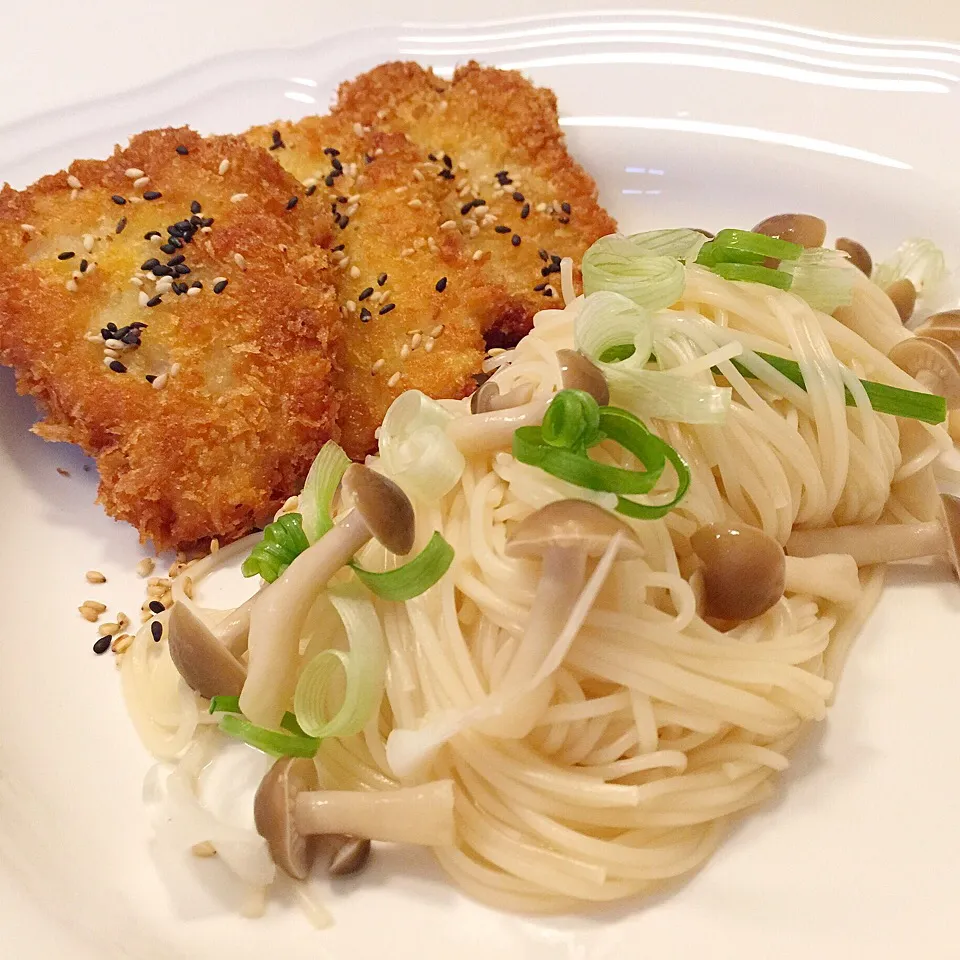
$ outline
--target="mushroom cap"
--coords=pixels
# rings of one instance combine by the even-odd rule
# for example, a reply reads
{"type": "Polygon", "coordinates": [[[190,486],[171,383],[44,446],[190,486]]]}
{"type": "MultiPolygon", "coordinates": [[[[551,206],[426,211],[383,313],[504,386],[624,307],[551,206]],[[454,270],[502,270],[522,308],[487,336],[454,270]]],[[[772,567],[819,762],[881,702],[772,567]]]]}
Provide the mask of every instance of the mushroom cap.
{"type": "Polygon", "coordinates": [[[919,336],[935,339],[956,349],[960,344],[960,310],[950,310],[930,315],[920,327],[916,328],[915,333],[919,336]]]}
{"type": "Polygon", "coordinates": [[[562,381],[564,389],[574,389],[583,391],[591,395],[601,407],[609,404],[610,396],[607,382],[601,370],[589,359],[577,350],[561,349],[556,353],[560,368],[562,381]]]}
{"type": "Polygon", "coordinates": [[[294,879],[303,880],[308,876],[313,862],[316,846],[315,838],[301,835],[297,827],[295,813],[296,799],[300,792],[317,790],[319,785],[316,769],[312,760],[304,758],[283,757],[274,764],[261,782],[254,799],[254,818],[257,831],[266,841],[275,864],[294,879]]]}
{"type": "Polygon", "coordinates": [[[922,384],[935,393],[945,397],[950,408],[955,409],[960,403],[960,361],[952,349],[938,340],[924,336],[917,336],[907,338],[894,346],[888,353],[888,358],[905,372],[919,380],[922,384]]]}
{"type": "Polygon", "coordinates": [[[179,674],[191,689],[208,699],[218,695],[240,696],[247,674],[244,666],[194,613],[187,605],[181,602],[173,605],[167,628],[168,646],[171,658],[179,674]]]}
{"type": "Polygon", "coordinates": [[[851,263],[867,276],[871,277],[873,266],[872,257],[864,246],[857,241],[850,238],[843,237],[836,239],[835,248],[839,251],[847,254],[851,263]]]}
{"type": "Polygon", "coordinates": [[[346,835],[337,835],[330,838],[334,843],[327,869],[330,876],[343,876],[357,872],[363,869],[369,859],[371,848],[371,843],[369,839],[346,835]]]}
{"type": "Polygon", "coordinates": [[[960,497],[945,493],[940,495],[941,505],[941,521],[946,532],[947,552],[955,573],[960,577],[960,497]]]}
{"type": "Polygon", "coordinates": [[[743,621],[759,616],[779,601],[784,591],[786,567],[784,550],[778,542],[760,529],[747,525],[730,526],[723,523],[713,523],[700,528],[690,537],[690,545],[703,564],[704,606],[706,615],[724,620],[743,621]]]}
{"type": "Polygon", "coordinates": [[[342,489],[352,501],[354,507],[362,517],[373,537],[394,554],[405,555],[413,548],[415,534],[415,517],[413,507],[408,497],[396,483],[365,466],[354,463],[347,468],[342,480],[342,489]]]}
{"type": "Polygon", "coordinates": [[[548,504],[518,523],[507,539],[505,553],[512,558],[526,558],[539,557],[552,548],[581,548],[591,557],[601,556],[616,533],[622,534],[621,556],[627,559],[634,559],[643,555],[641,546],[633,530],[614,514],[591,502],[577,499],[565,499],[548,504]]]}
{"type": "Polygon", "coordinates": [[[885,288],[885,292],[893,304],[902,322],[908,321],[913,314],[916,305],[917,291],[913,283],[906,277],[895,281],[885,288]]]}
{"type": "Polygon", "coordinates": [[[798,244],[806,248],[822,247],[826,234],[826,224],[821,218],[807,214],[788,213],[768,217],[752,228],[753,232],[762,234],[798,244]]]}
{"type": "Polygon", "coordinates": [[[487,380],[476,389],[470,398],[470,403],[471,413],[476,414],[488,412],[494,409],[491,402],[496,398],[500,396],[500,390],[498,384],[492,380],[487,380]]]}

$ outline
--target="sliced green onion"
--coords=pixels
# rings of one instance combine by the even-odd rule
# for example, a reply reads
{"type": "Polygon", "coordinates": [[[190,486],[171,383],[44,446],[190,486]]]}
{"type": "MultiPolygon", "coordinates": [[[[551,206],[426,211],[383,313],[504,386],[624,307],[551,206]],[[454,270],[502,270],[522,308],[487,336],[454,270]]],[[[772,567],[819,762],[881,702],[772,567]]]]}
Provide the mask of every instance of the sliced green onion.
{"type": "Polygon", "coordinates": [[[804,248],[798,244],[750,231],[734,229],[723,229],[714,238],[713,244],[720,249],[724,249],[730,253],[745,253],[778,260],[795,260],[800,256],[804,248]]]}
{"type": "MultiPolygon", "coordinates": [[[[617,511],[631,516],[649,519],[664,516],[683,498],[690,484],[690,470],[676,451],[646,428],[640,420],[626,410],[608,406],[597,408],[598,429],[589,447],[607,438],[614,440],[635,456],[644,466],[645,470],[631,470],[599,463],[589,458],[582,440],[585,431],[572,429],[555,435],[574,437],[573,444],[566,449],[546,441],[541,427],[521,427],[514,432],[513,455],[520,462],[537,467],[554,476],[585,489],[614,493],[618,496],[617,511]],[[676,495],[666,504],[642,504],[626,499],[627,495],[647,494],[656,486],[668,461],[673,464],[678,474],[679,484],[676,495]]],[[[579,402],[575,405],[562,405],[564,415],[574,419],[578,416],[585,417],[579,402]]],[[[561,391],[550,405],[554,405],[565,391],[561,391]]]]}
{"type": "Polygon", "coordinates": [[[260,576],[268,582],[274,582],[300,554],[310,546],[303,529],[301,515],[297,513],[288,513],[269,524],[264,530],[263,538],[253,549],[241,566],[241,571],[244,577],[260,576]]]}
{"type": "MultiPolygon", "coordinates": [[[[934,424],[944,423],[947,415],[946,399],[941,396],[908,390],[871,381],[860,380],[872,407],[876,412],[934,424]]],[[[757,351],[757,355],[801,388],[806,389],[805,382],[799,365],[796,361],[757,351]]],[[[731,361],[741,374],[749,378],[757,377],[740,361],[735,359],[731,361]]],[[[849,390],[845,390],[846,405],[855,406],[855,400],[849,390]]]]}
{"type": "Polygon", "coordinates": [[[654,330],[651,313],[621,294],[609,291],[602,291],[585,296],[574,325],[575,348],[594,360],[604,357],[610,350],[625,351],[629,349],[629,356],[636,354],[638,363],[646,363],[652,349],[654,330]]]}
{"type": "Polygon", "coordinates": [[[333,527],[333,522],[331,514],[333,500],[342,476],[351,461],[344,451],[333,441],[327,441],[321,449],[310,468],[300,497],[299,507],[302,518],[303,531],[310,544],[314,543],[333,527]]]}
{"type": "Polygon", "coordinates": [[[315,757],[320,745],[320,740],[313,737],[277,732],[258,726],[241,716],[233,714],[226,714],[220,719],[219,728],[226,734],[242,741],[266,753],[276,756],[288,756],[310,758],[315,757]]]}
{"type": "Polygon", "coordinates": [[[634,355],[636,351],[635,345],[629,344],[623,344],[610,347],[604,350],[598,357],[599,362],[604,363],[615,363],[628,359],[634,355]]]}
{"type": "Polygon", "coordinates": [[[384,688],[386,668],[386,647],[380,622],[372,602],[357,583],[329,588],[328,596],[345,626],[349,651],[329,649],[318,654],[303,670],[297,684],[294,697],[294,708],[297,720],[303,730],[312,737],[349,736],[362,730],[379,708],[384,688]],[[329,684],[339,669],[345,673],[343,701],[332,717],[328,716],[329,684]]]}
{"type": "Polygon", "coordinates": [[[396,569],[383,572],[368,571],[356,564],[350,565],[361,582],[379,598],[394,602],[405,602],[420,595],[438,582],[450,567],[455,555],[454,549],[438,532],[434,532],[424,549],[414,558],[396,569]]]}
{"type": "Polygon", "coordinates": [[[583,390],[566,389],[559,392],[546,410],[541,427],[542,439],[550,446],[575,450],[586,449],[598,442],[600,415],[600,408],[594,398],[583,390]]]}
{"type": "Polygon", "coordinates": [[[658,310],[669,306],[681,298],[685,284],[684,265],[673,256],[651,256],[630,240],[620,236],[612,235],[598,239],[584,254],[581,265],[584,292],[587,296],[600,291],[619,293],[643,308],[658,310]]]}
{"type": "Polygon", "coordinates": [[[812,308],[831,315],[839,306],[852,303],[856,271],[843,253],[825,248],[806,249],[795,262],[782,265],[782,270],[792,276],[790,292],[804,299],[812,308]]]}
{"type": "Polygon", "coordinates": [[[947,276],[947,269],[943,253],[932,240],[922,238],[910,238],[902,243],[893,256],[877,265],[873,272],[873,281],[884,289],[898,279],[909,279],[921,294],[928,288],[942,281],[947,276]]]}
{"type": "MultiPolygon", "coordinates": [[[[211,699],[209,710],[210,714],[220,713],[237,714],[242,714],[239,697],[219,695],[211,699]]],[[[285,712],[280,724],[282,728],[295,735],[303,737],[307,736],[298,723],[294,714],[285,712]]]]}
{"type": "Polygon", "coordinates": [[[724,248],[718,245],[716,241],[709,241],[700,250],[696,263],[700,265],[712,268],[720,263],[762,264],[766,258],[761,255],[741,250],[724,248]]]}
{"type": "Polygon", "coordinates": [[[764,284],[784,290],[789,290],[793,280],[788,273],[762,266],[752,264],[721,262],[713,266],[712,270],[718,275],[728,280],[750,282],[764,284]]]}
{"type": "Polygon", "coordinates": [[[663,229],[632,234],[627,238],[638,253],[644,256],[663,256],[685,261],[690,261],[696,258],[698,252],[707,241],[707,237],[698,231],[687,228],[676,228],[674,229],[663,229]]]}

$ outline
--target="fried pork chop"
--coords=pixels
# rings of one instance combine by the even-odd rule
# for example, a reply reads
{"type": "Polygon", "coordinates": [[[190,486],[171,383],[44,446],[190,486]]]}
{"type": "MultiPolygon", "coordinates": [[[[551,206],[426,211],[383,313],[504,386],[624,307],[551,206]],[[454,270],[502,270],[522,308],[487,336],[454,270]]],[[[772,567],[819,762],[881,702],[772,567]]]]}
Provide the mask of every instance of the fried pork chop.
{"type": "Polygon", "coordinates": [[[262,150],[237,137],[201,137],[187,128],[143,132],[105,161],[80,161],[20,192],[4,185],[0,200],[0,361],[15,368],[19,391],[33,395],[46,416],[34,429],[44,439],[76,443],[95,458],[101,475],[99,499],[110,515],[130,522],[159,548],[190,545],[214,536],[234,538],[263,523],[301,483],[315,453],[326,439],[337,436],[338,392],[331,380],[331,357],[342,325],[326,252],[333,226],[325,199],[304,196],[304,188],[262,150]]]}

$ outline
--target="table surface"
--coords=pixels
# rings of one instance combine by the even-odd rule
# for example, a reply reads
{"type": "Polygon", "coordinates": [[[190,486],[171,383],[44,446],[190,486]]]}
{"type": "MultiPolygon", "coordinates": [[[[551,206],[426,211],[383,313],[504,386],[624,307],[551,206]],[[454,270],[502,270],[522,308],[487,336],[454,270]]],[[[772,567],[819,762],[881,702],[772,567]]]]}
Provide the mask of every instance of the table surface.
{"type": "MultiPolygon", "coordinates": [[[[666,0],[629,4],[604,4],[579,0],[484,0],[482,7],[444,0],[355,0],[339,5],[309,0],[283,0],[269,5],[260,0],[204,0],[187,5],[143,5],[124,0],[97,0],[83,4],[68,4],[60,0],[34,0],[5,5],[0,33],[0,125],[42,111],[136,86],[217,54],[261,47],[295,46],[330,35],[397,20],[436,21],[489,20],[542,13],[596,9],[664,9],[712,11],[777,20],[777,5],[767,0],[666,0]]],[[[808,27],[863,35],[960,41],[960,9],[955,0],[925,0],[922,18],[900,0],[854,0],[845,4],[830,0],[808,0],[802,5],[781,6],[780,17],[808,27]]]]}

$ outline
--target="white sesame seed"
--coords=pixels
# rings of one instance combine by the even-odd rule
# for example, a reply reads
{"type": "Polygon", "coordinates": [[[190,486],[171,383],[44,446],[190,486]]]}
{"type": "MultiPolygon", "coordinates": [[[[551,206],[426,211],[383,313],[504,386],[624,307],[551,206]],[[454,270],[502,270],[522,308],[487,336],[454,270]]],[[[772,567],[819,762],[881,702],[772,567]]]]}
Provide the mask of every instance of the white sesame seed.
{"type": "Polygon", "coordinates": [[[72,280],[79,280],[83,275],[82,271],[77,270],[72,271],[72,280]]]}
{"type": "Polygon", "coordinates": [[[411,351],[409,345],[405,344],[401,347],[399,354],[401,359],[403,360],[407,359],[410,355],[411,351]]]}
{"type": "Polygon", "coordinates": [[[231,196],[231,202],[237,203],[247,198],[249,194],[245,193],[237,193],[231,196]]]}
{"type": "Polygon", "coordinates": [[[354,122],[353,127],[354,134],[359,137],[363,135],[364,131],[363,125],[358,122],[354,122]]]}
{"type": "Polygon", "coordinates": [[[435,239],[431,236],[427,238],[427,243],[429,248],[432,253],[439,253],[439,247],[435,239]]]}
{"type": "Polygon", "coordinates": [[[96,269],[96,263],[90,263],[87,268],[85,275],[90,276],[96,269]]]}
{"type": "Polygon", "coordinates": [[[308,177],[303,181],[303,185],[308,188],[317,185],[318,181],[315,177],[308,177]]]}
{"type": "Polygon", "coordinates": [[[92,252],[94,245],[94,238],[92,234],[84,234],[82,238],[82,244],[86,252],[92,252]]]}
{"type": "Polygon", "coordinates": [[[419,237],[414,240],[413,245],[416,250],[421,250],[426,243],[426,238],[423,237],[419,237]]]}
{"type": "Polygon", "coordinates": [[[351,217],[356,213],[358,209],[358,203],[353,203],[346,209],[346,216],[351,217]]]}
{"type": "Polygon", "coordinates": [[[356,311],[357,307],[356,302],[352,300],[348,300],[344,305],[345,309],[348,313],[352,313],[356,311]]]}
{"type": "Polygon", "coordinates": [[[245,259],[241,253],[237,252],[233,256],[234,261],[238,267],[242,270],[246,270],[247,264],[245,259]]]}
{"type": "Polygon", "coordinates": [[[168,381],[168,374],[164,373],[156,377],[152,384],[153,388],[157,390],[163,389],[166,385],[168,381]]]}
{"type": "Polygon", "coordinates": [[[470,185],[471,184],[464,182],[458,190],[457,192],[459,197],[463,197],[470,192],[470,185]]]}
{"type": "Polygon", "coordinates": [[[410,256],[415,252],[413,248],[408,248],[401,249],[399,256],[402,259],[406,258],[410,256]]]}
{"type": "Polygon", "coordinates": [[[336,262],[338,262],[346,257],[346,254],[341,250],[336,250],[331,253],[332,259],[336,262]]]}
{"type": "Polygon", "coordinates": [[[143,287],[143,280],[140,278],[135,276],[130,278],[129,282],[133,285],[137,287],[143,287]]]}
{"type": "Polygon", "coordinates": [[[388,110],[385,108],[381,108],[376,114],[377,118],[382,120],[388,116],[388,110]]]}
{"type": "Polygon", "coordinates": [[[69,292],[75,292],[79,289],[75,279],[71,279],[66,282],[65,287],[69,292]]]}
{"type": "Polygon", "coordinates": [[[135,180],[133,185],[135,189],[140,189],[146,186],[150,182],[150,178],[146,176],[142,176],[135,180]]]}
{"type": "Polygon", "coordinates": [[[543,202],[539,202],[535,208],[537,212],[542,212],[546,211],[547,205],[543,202]]]}
{"type": "Polygon", "coordinates": [[[155,568],[155,561],[149,557],[145,557],[140,560],[136,567],[136,572],[138,576],[143,577],[149,576],[155,568]]]}
{"type": "Polygon", "coordinates": [[[441,223],[439,229],[448,231],[457,229],[457,225],[454,220],[450,219],[445,221],[441,223]]]}
{"type": "MultiPolygon", "coordinates": [[[[156,246],[160,246],[164,242],[162,236],[158,234],[151,235],[151,243],[156,246]]],[[[203,229],[209,229],[208,227],[203,229]]]]}
{"type": "Polygon", "coordinates": [[[544,293],[546,293],[546,291],[550,291],[550,295],[552,296],[556,295],[556,292],[552,285],[549,285],[545,288],[544,293]]]}
{"type": "Polygon", "coordinates": [[[413,175],[415,179],[421,182],[425,180],[424,174],[416,167],[413,170],[413,175]]]}
{"type": "Polygon", "coordinates": [[[145,291],[141,290],[138,297],[140,307],[146,307],[147,302],[151,299],[145,291]]]}
{"type": "Polygon", "coordinates": [[[19,225],[23,232],[30,234],[34,234],[37,232],[36,227],[31,224],[27,223],[23,223],[19,225]]]}
{"type": "Polygon", "coordinates": [[[349,273],[351,278],[356,279],[360,277],[360,271],[358,267],[354,265],[355,266],[351,266],[349,273]]]}
{"type": "Polygon", "coordinates": [[[457,168],[462,171],[467,171],[468,167],[466,163],[462,160],[457,163],[457,168]]]}
{"type": "Polygon", "coordinates": [[[131,180],[135,180],[139,178],[144,176],[144,171],[138,168],[133,167],[125,169],[125,176],[131,180]]]}
{"type": "Polygon", "coordinates": [[[90,570],[85,573],[85,578],[88,583],[95,584],[101,584],[105,583],[107,579],[103,573],[97,570],[90,570]]]}
{"type": "Polygon", "coordinates": [[[169,375],[172,377],[176,377],[179,373],[181,369],[181,364],[178,362],[174,362],[171,366],[169,370],[169,375]]]}
{"type": "Polygon", "coordinates": [[[190,287],[187,291],[187,296],[193,297],[202,294],[202,288],[196,287],[190,287]]]}
{"type": "Polygon", "coordinates": [[[471,258],[475,261],[479,261],[484,255],[484,250],[476,250],[471,258]]]}
{"type": "Polygon", "coordinates": [[[399,382],[401,374],[397,370],[388,380],[386,385],[390,388],[395,387],[399,382]]]}
{"type": "Polygon", "coordinates": [[[204,234],[208,234],[212,233],[212,227],[206,226],[202,227],[201,226],[200,232],[204,234]]]}
{"type": "Polygon", "coordinates": [[[100,333],[96,332],[90,332],[85,335],[84,339],[89,342],[96,343],[102,342],[102,337],[100,333]]]}
{"type": "Polygon", "coordinates": [[[222,176],[226,174],[229,169],[230,165],[230,160],[225,158],[219,163],[218,173],[222,176]]]}
{"type": "Polygon", "coordinates": [[[337,264],[337,268],[343,270],[349,265],[350,261],[350,256],[344,256],[337,264]]]}
{"type": "Polygon", "coordinates": [[[439,324],[433,328],[430,332],[429,337],[436,338],[441,336],[444,330],[444,324],[439,324]]]}
{"type": "Polygon", "coordinates": [[[488,350],[488,357],[492,357],[499,356],[507,351],[503,348],[499,347],[495,347],[488,350]]]}
{"type": "Polygon", "coordinates": [[[79,189],[75,188],[71,190],[70,197],[70,201],[75,201],[78,197],[79,193],[79,189]]]}
{"type": "Polygon", "coordinates": [[[114,349],[104,349],[104,357],[112,360],[119,359],[120,355],[120,352],[114,349]]]}
{"type": "Polygon", "coordinates": [[[105,339],[104,344],[105,348],[116,351],[123,350],[128,346],[121,341],[115,338],[105,339]]]}
{"type": "Polygon", "coordinates": [[[380,358],[372,365],[371,370],[371,375],[376,375],[385,365],[385,359],[380,358]]]}
{"type": "Polygon", "coordinates": [[[474,238],[478,235],[480,231],[480,227],[474,222],[470,227],[468,233],[469,238],[474,238]]]}
{"type": "Polygon", "coordinates": [[[438,105],[440,111],[445,111],[448,107],[448,102],[445,100],[441,100],[438,105]]]}
{"type": "Polygon", "coordinates": [[[412,198],[407,204],[409,207],[418,208],[422,207],[422,201],[418,198],[412,198]]]}
{"type": "Polygon", "coordinates": [[[360,198],[360,194],[353,194],[348,197],[348,203],[353,204],[358,203],[360,198]]]}
{"type": "Polygon", "coordinates": [[[416,350],[421,344],[423,339],[421,333],[417,333],[412,336],[410,347],[411,351],[416,350]]]}
{"type": "Polygon", "coordinates": [[[426,337],[423,343],[423,348],[426,353],[430,353],[433,351],[435,344],[435,340],[430,337],[426,337]]]}
{"type": "Polygon", "coordinates": [[[71,174],[67,176],[67,185],[76,190],[82,189],[82,184],[78,178],[75,175],[71,174]]]}
{"type": "Polygon", "coordinates": [[[475,207],[473,211],[475,216],[481,216],[485,215],[489,212],[489,208],[486,204],[475,207]]]}
{"type": "Polygon", "coordinates": [[[382,156],[384,153],[384,149],[381,147],[377,147],[374,152],[374,156],[377,157],[382,156]]]}
{"type": "Polygon", "coordinates": [[[105,367],[109,368],[111,363],[116,359],[109,356],[104,356],[102,361],[105,367]]]}
{"type": "Polygon", "coordinates": [[[361,173],[356,176],[354,182],[354,188],[360,188],[367,182],[367,178],[365,174],[361,173]]]}
{"type": "Polygon", "coordinates": [[[480,224],[482,226],[489,226],[496,223],[499,218],[494,214],[487,213],[483,218],[480,224]]]}
{"type": "Polygon", "coordinates": [[[394,188],[394,193],[399,195],[404,193],[407,189],[406,185],[394,188]]]}

